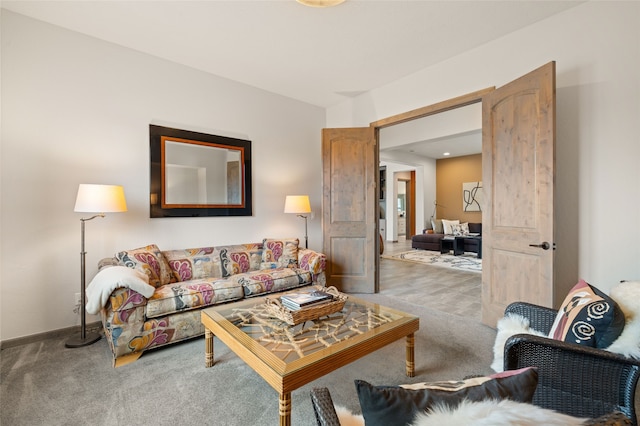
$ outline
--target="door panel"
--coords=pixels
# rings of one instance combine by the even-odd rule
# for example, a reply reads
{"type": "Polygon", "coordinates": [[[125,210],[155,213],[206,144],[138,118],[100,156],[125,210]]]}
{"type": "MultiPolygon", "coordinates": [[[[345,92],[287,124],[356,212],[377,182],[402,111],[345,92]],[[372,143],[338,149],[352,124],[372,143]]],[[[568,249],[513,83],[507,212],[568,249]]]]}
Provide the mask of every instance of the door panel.
{"type": "Polygon", "coordinates": [[[378,291],[377,265],[378,261],[377,253],[379,241],[377,237],[377,148],[375,142],[375,128],[323,129],[323,250],[327,257],[327,283],[345,292],[373,293],[378,291]]]}
{"type": "Polygon", "coordinates": [[[550,307],[554,304],[553,296],[554,258],[553,246],[554,228],[553,223],[555,156],[555,63],[552,62],[494,91],[483,98],[483,177],[485,192],[483,212],[483,242],[482,321],[493,328],[497,320],[503,316],[504,308],[513,301],[524,301],[550,307]],[[546,242],[552,247],[546,250],[540,247],[531,247],[546,242]]]}

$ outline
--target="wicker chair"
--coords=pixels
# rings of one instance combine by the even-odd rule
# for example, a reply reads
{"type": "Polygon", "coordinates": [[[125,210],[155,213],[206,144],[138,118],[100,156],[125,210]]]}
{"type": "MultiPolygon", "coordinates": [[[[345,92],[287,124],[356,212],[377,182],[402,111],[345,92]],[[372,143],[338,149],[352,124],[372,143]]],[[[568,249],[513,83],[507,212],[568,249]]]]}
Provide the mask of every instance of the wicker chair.
{"type": "Polygon", "coordinates": [[[329,390],[323,387],[324,388],[313,388],[311,392],[311,399],[318,426],[341,426],[331,398],[329,390]]]}
{"type": "MultiPolygon", "coordinates": [[[[577,417],[592,418],[588,425],[602,425],[625,424],[630,421],[634,425],[639,425],[634,404],[640,372],[640,361],[628,358],[602,350],[531,335],[519,334],[509,338],[505,344],[505,371],[531,366],[538,366],[538,385],[532,401],[535,405],[577,417]]],[[[513,313],[521,315],[529,319],[531,328],[547,333],[551,328],[557,314],[555,310],[517,301],[506,308],[505,313],[513,313]]],[[[311,392],[311,398],[318,426],[340,426],[328,388],[314,388],[311,392]]]]}
{"type": "MultiPolygon", "coordinates": [[[[635,409],[636,389],[640,375],[640,361],[602,350],[531,335],[519,334],[509,338],[505,344],[504,369],[511,370],[531,366],[538,367],[538,384],[532,403],[541,407],[555,410],[572,416],[596,418],[615,411],[621,412],[637,426],[638,420],[635,409]]],[[[505,313],[514,313],[529,319],[531,328],[546,333],[550,331],[557,314],[556,310],[517,301],[506,308],[505,313]]]]}

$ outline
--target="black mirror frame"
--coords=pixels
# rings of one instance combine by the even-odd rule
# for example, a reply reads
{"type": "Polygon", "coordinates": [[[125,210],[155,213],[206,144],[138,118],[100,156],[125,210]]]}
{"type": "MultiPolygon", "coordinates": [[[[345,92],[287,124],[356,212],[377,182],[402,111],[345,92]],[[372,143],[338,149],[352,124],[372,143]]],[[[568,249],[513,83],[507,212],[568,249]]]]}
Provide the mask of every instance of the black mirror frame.
{"type": "Polygon", "coordinates": [[[155,125],[149,125],[150,143],[150,218],[179,217],[203,217],[226,216],[252,216],[252,183],[251,160],[251,141],[178,129],[155,125]],[[243,204],[236,206],[215,206],[191,207],[163,208],[161,202],[164,198],[164,191],[162,179],[162,164],[161,141],[162,137],[167,137],[197,141],[203,145],[210,144],[217,147],[228,146],[236,149],[240,148],[243,152],[243,160],[242,164],[243,174],[243,204]]]}

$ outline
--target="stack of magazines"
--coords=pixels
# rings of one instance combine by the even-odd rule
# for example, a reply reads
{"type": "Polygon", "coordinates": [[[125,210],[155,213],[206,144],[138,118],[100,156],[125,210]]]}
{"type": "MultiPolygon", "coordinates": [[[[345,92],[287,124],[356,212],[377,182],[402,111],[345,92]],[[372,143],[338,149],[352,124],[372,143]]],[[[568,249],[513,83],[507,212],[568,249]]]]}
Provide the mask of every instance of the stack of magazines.
{"type": "Polygon", "coordinates": [[[309,290],[307,291],[303,291],[287,294],[280,297],[282,305],[288,309],[293,311],[302,309],[310,306],[329,302],[333,300],[333,295],[319,290],[309,290]]]}

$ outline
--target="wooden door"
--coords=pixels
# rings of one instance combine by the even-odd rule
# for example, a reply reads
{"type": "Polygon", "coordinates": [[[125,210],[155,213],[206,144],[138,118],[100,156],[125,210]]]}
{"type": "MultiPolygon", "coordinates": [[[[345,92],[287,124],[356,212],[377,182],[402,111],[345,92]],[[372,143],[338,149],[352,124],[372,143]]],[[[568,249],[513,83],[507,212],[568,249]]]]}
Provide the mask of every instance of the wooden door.
{"type": "Polygon", "coordinates": [[[378,261],[379,240],[377,236],[378,222],[377,213],[378,209],[377,186],[378,160],[375,132],[375,127],[363,128],[323,129],[322,138],[323,173],[323,251],[327,257],[327,285],[334,285],[343,292],[373,293],[378,291],[378,261]]]}
{"type": "Polygon", "coordinates": [[[551,62],[483,97],[483,177],[485,192],[483,212],[482,322],[494,328],[497,320],[502,317],[506,306],[513,301],[524,301],[549,307],[553,307],[554,265],[554,226],[553,221],[554,201],[555,147],[555,62],[551,62]]]}

